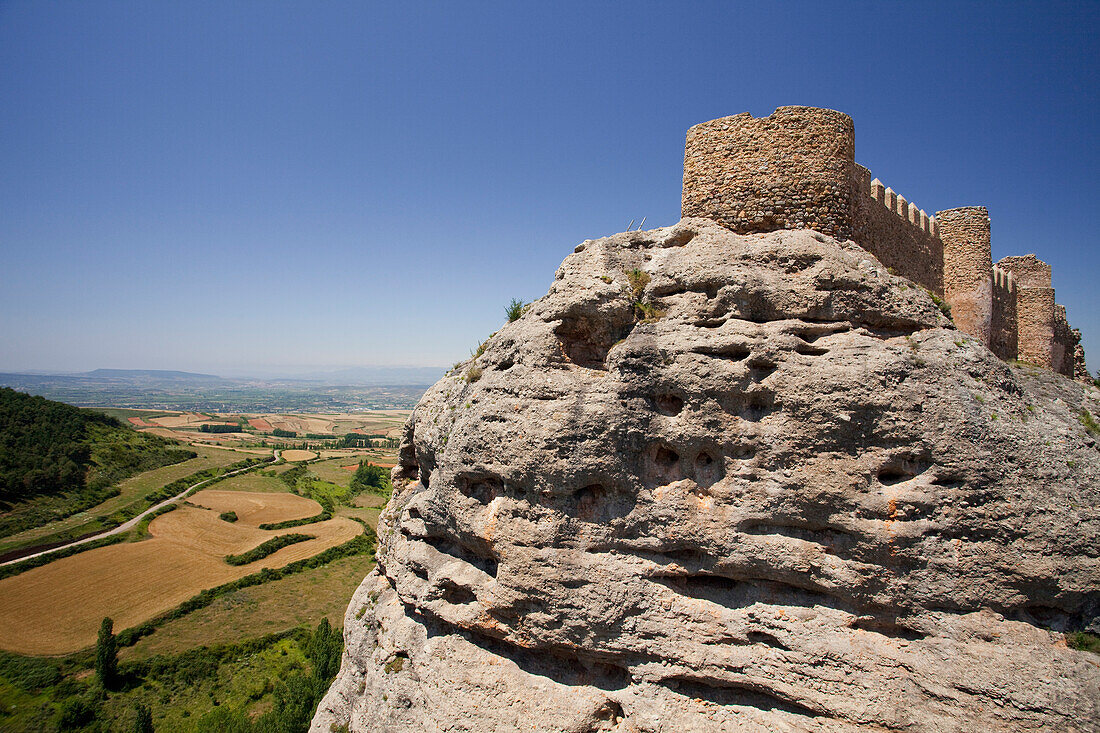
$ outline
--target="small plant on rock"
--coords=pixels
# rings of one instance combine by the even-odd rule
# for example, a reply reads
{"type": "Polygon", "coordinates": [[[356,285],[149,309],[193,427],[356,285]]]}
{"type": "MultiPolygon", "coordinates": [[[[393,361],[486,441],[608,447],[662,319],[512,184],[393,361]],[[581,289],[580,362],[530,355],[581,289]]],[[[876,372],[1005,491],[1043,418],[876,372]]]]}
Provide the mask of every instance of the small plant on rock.
{"type": "Polygon", "coordinates": [[[1100,425],[1092,415],[1086,410],[1082,409],[1079,415],[1079,420],[1082,424],[1092,435],[1100,437],[1100,425]]]}
{"type": "Polygon", "coordinates": [[[639,322],[650,323],[657,321],[665,315],[667,311],[644,299],[645,289],[652,279],[648,273],[638,269],[633,269],[626,272],[628,293],[630,298],[635,320],[639,322]]]}
{"type": "Polygon", "coordinates": [[[508,305],[505,308],[506,315],[509,323],[516,321],[520,318],[530,305],[519,299],[512,299],[508,305]]]}
{"type": "Polygon", "coordinates": [[[626,272],[631,297],[634,302],[641,302],[646,286],[651,282],[651,276],[647,273],[638,269],[633,269],[626,272]]]}

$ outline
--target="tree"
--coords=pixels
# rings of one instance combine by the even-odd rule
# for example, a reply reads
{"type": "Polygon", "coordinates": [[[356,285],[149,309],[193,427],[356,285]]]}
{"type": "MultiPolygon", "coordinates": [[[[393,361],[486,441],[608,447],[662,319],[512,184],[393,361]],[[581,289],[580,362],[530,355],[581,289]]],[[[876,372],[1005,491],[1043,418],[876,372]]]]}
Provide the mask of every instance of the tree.
{"type": "Polygon", "coordinates": [[[117,641],[113,632],[113,620],[109,617],[105,617],[102,621],[97,640],[95,663],[95,669],[100,682],[104,689],[112,689],[117,679],[117,641]]]}
{"type": "Polygon", "coordinates": [[[312,633],[306,649],[306,653],[312,664],[314,676],[327,688],[328,684],[336,675],[339,669],[343,646],[342,632],[338,629],[334,629],[326,617],[321,620],[318,626],[312,633]]]}
{"type": "Polygon", "coordinates": [[[134,733],[154,733],[151,710],[146,706],[139,703],[135,706],[135,714],[134,733]]]}
{"type": "Polygon", "coordinates": [[[371,464],[367,461],[362,461],[353,476],[350,486],[352,494],[358,494],[364,492],[388,497],[392,490],[387,471],[381,467],[371,464]]]}

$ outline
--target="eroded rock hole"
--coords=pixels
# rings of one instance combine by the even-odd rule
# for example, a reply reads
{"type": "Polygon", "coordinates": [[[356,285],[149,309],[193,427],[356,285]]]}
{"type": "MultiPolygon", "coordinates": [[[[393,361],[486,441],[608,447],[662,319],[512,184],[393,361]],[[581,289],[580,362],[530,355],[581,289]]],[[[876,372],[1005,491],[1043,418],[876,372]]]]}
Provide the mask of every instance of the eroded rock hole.
{"type": "Polygon", "coordinates": [[[693,240],[697,235],[696,231],[689,229],[684,229],[674,233],[661,243],[663,247],[677,247],[684,246],[693,240]]]}
{"type": "Polygon", "coordinates": [[[807,343],[800,343],[795,347],[795,351],[801,355],[812,356],[820,356],[828,353],[828,349],[807,343]]]}
{"type": "Polygon", "coordinates": [[[794,715],[810,717],[819,717],[817,712],[798,703],[787,699],[762,688],[755,688],[726,681],[710,679],[692,679],[685,676],[678,676],[662,680],[662,684],[680,694],[693,699],[702,700],[719,705],[736,705],[756,708],[767,711],[780,711],[794,715]]]}
{"type": "Polygon", "coordinates": [[[463,605],[477,601],[476,594],[469,588],[459,584],[448,578],[440,580],[438,586],[441,592],[441,599],[454,605],[463,605]]]}
{"type": "Polygon", "coordinates": [[[769,633],[756,630],[748,631],[747,638],[750,643],[764,645],[789,651],[789,647],[781,641],[775,636],[769,633]]]}
{"type": "Polygon", "coordinates": [[[884,485],[891,485],[907,481],[924,472],[928,467],[918,461],[907,458],[891,459],[878,469],[877,480],[884,485]]]}
{"type": "Polygon", "coordinates": [[[754,392],[746,395],[746,403],[744,408],[740,413],[740,417],[750,422],[758,422],[775,410],[775,399],[773,394],[769,392],[754,392]]]}
{"type": "Polygon", "coordinates": [[[595,712],[594,717],[597,722],[593,726],[589,728],[590,733],[598,733],[598,731],[608,730],[607,725],[609,725],[613,728],[618,726],[624,719],[625,715],[621,704],[609,699],[595,712]]]}
{"type": "Polygon", "coordinates": [[[698,353],[709,357],[732,361],[742,361],[750,355],[750,349],[746,346],[739,344],[731,344],[720,346],[706,346],[695,349],[693,353],[698,353]]]}
{"type": "Polygon", "coordinates": [[[918,630],[912,629],[900,624],[896,620],[879,618],[871,616],[863,616],[855,619],[848,624],[849,628],[858,629],[894,638],[903,639],[912,641],[925,638],[926,634],[918,630]]]}
{"type": "Polygon", "coordinates": [[[756,381],[761,381],[777,370],[777,364],[769,359],[763,358],[756,358],[749,362],[750,372],[751,377],[756,381]]]}
{"type": "Polygon", "coordinates": [[[654,401],[659,412],[668,416],[674,416],[682,411],[684,404],[684,400],[677,395],[669,394],[660,394],[655,397],[654,401]]]}
{"type": "Polygon", "coordinates": [[[706,451],[698,453],[694,462],[694,466],[695,480],[698,485],[705,487],[709,487],[721,479],[724,473],[724,468],[723,463],[720,458],[716,458],[706,451]]]}
{"type": "Polygon", "coordinates": [[[576,492],[571,499],[569,514],[582,521],[591,522],[606,522],[626,516],[633,510],[636,502],[633,497],[622,492],[610,489],[601,484],[596,483],[585,486],[576,492]]]}
{"type": "Polygon", "coordinates": [[[491,475],[468,475],[458,477],[457,484],[460,491],[463,495],[474,499],[482,504],[487,504],[497,497],[504,494],[502,478],[491,475]]]}
{"type": "Polygon", "coordinates": [[[606,356],[613,345],[627,336],[633,326],[633,319],[621,324],[612,323],[612,318],[602,318],[594,321],[584,317],[564,317],[555,332],[561,343],[564,355],[575,364],[591,369],[606,370],[606,356]]]}
{"type": "Polygon", "coordinates": [[[473,566],[490,576],[496,578],[498,567],[498,562],[489,551],[478,551],[451,538],[437,535],[431,535],[420,539],[440,553],[473,566]]]}

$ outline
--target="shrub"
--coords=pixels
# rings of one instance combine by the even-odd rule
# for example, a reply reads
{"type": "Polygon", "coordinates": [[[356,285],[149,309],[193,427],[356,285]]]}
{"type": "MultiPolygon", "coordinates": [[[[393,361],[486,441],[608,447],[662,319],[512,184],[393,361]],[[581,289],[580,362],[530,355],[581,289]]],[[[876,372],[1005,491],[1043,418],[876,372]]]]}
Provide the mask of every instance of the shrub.
{"type": "Polygon", "coordinates": [[[1072,648],[1078,650],[1091,652],[1100,655],[1100,636],[1081,631],[1066,634],[1067,645],[1072,648]]]}
{"type": "Polygon", "coordinates": [[[468,383],[472,383],[477,381],[481,378],[483,371],[480,367],[472,366],[467,372],[465,376],[465,381],[468,383]]]}
{"type": "Polygon", "coordinates": [[[520,299],[512,299],[508,305],[505,308],[506,315],[509,323],[516,321],[520,318],[529,306],[520,299]]]}
{"type": "Polygon", "coordinates": [[[134,733],[154,733],[151,710],[147,706],[137,703],[134,709],[134,725],[133,727],[134,733]]]}
{"type": "Polygon", "coordinates": [[[253,549],[239,555],[226,555],[225,560],[228,564],[236,566],[248,564],[268,556],[289,545],[313,539],[315,536],[294,533],[290,533],[272,538],[262,543],[253,549]]]}
{"type": "Polygon", "coordinates": [[[638,269],[633,269],[626,272],[631,297],[634,302],[641,302],[646,286],[650,283],[651,279],[650,274],[638,269]]]}
{"type": "Polygon", "coordinates": [[[98,707],[94,701],[85,697],[74,697],[66,700],[62,703],[58,720],[58,729],[64,731],[77,730],[86,726],[95,719],[98,707]]]}
{"type": "Polygon", "coordinates": [[[230,510],[222,513],[218,516],[221,520],[232,523],[238,521],[238,517],[234,511],[230,510]]]}

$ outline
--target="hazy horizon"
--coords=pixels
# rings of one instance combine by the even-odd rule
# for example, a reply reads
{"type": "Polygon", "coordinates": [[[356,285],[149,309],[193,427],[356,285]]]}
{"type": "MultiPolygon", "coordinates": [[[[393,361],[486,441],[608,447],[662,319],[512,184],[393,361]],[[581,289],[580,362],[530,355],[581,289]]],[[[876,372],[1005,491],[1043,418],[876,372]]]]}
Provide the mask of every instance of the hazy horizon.
{"type": "Polygon", "coordinates": [[[993,258],[1032,252],[1052,265],[1057,297],[1083,335],[1091,370],[1100,369],[1100,238],[1088,213],[1100,196],[1100,94],[1100,5],[1041,3],[818,4],[643,3],[630,7],[597,3],[362,4],[358,3],[37,3],[0,0],[0,139],[0,369],[21,370],[164,369],[220,374],[373,364],[449,367],[502,325],[507,301],[542,297],[560,263],[580,241],[622,231],[632,219],[656,228],[679,220],[684,134],[695,123],[747,111],[761,117],[786,104],[840,109],[856,121],[856,161],[925,211],[985,204],[992,217],[993,258]]]}

